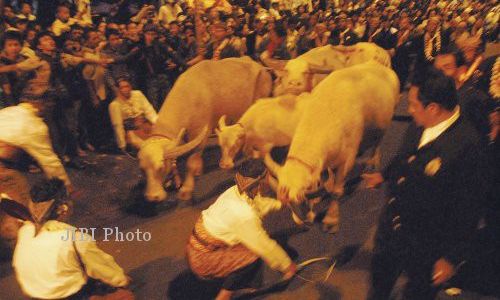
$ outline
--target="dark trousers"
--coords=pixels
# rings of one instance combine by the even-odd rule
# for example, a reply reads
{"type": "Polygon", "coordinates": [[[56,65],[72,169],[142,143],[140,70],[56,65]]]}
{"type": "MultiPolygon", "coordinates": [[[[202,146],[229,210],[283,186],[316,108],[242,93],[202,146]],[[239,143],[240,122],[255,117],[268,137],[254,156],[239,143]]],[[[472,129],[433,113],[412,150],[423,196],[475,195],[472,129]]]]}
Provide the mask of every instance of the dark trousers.
{"type": "Polygon", "coordinates": [[[433,300],[439,290],[432,285],[432,276],[433,266],[437,258],[435,255],[429,255],[422,250],[425,246],[411,241],[404,233],[398,231],[394,231],[389,220],[385,219],[383,215],[376,237],[376,242],[371,264],[371,289],[369,293],[368,299],[373,300],[388,300],[398,277],[404,272],[407,276],[408,280],[403,293],[403,299],[416,300],[433,300]]]}
{"type": "Polygon", "coordinates": [[[146,79],[146,94],[147,98],[152,105],[156,111],[159,111],[170,89],[171,85],[168,75],[164,74],[158,74],[157,76],[150,78],[146,79]]]}

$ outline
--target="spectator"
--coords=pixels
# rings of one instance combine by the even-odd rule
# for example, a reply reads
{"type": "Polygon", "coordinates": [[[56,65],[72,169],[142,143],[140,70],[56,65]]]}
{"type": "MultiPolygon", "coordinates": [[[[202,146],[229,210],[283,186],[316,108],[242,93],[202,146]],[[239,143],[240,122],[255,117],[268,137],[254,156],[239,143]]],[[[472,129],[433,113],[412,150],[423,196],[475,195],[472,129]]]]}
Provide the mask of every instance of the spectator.
{"type": "Polygon", "coordinates": [[[470,253],[473,234],[477,226],[482,209],[483,191],[480,167],[482,153],[478,135],[471,125],[462,117],[458,106],[453,80],[440,73],[431,73],[422,84],[412,86],[409,93],[409,112],[414,118],[416,127],[412,125],[407,133],[399,155],[382,174],[376,173],[364,176],[368,187],[376,186],[384,180],[389,182],[392,197],[380,219],[372,263],[372,288],[369,299],[389,299],[392,287],[403,270],[409,278],[404,293],[404,299],[434,299],[439,287],[453,277],[470,253]]]}
{"type": "MultiPolygon", "coordinates": [[[[0,55],[0,66],[13,65],[26,59],[20,54],[23,41],[20,33],[15,31],[6,32],[2,41],[2,51],[0,55]]],[[[3,106],[17,105],[20,100],[20,96],[23,86],[24,80],[20,75],[14,71],[0,75],[0,85],[3,92],[1,101],[3,102],[3,106]]]]}
{"type": "Polygon", "coordinates": [[[85,25],[78,20],[74,18],[71,18],[70,11],[70,9],[65,5],[59,5],[57,9],[56,19],[53,23],[51,27],[51,30],[55,36],[56,37],[60,37],[63,33],[68,32],[70,31],[71,27],[71,25],[75,24],[79,22],[82,26],[85,25]]]}
{"type": "Polygon", "coordinates": [[[117,98],[110,104],[109,109],[110,118],[114,128],[116,143],[120,150],[125,151],[128,144],[132,148],[139,149],[143,142],[148,138],[151,133],[151,125],[155,123],[157,118],[157,114],[146,97],[139,90],[133,90],[130,82],[124,78],[119,78],[117,88],[119,92],[117,98]]]}
{"type": "Polygon", "coordinates": [[[167,0],[165,5],[161,6],[159,10],[158,19],[158,21],[162,26],[167,27],[172,22],[177,20],[177,16],[181,13],[183,12],[183,11],[179,4],[176,3],[175,0],[167,0]]]}
{"type": "Polygon", "coordinates": [[[32,8],[31,4],[27,2],[23,2],[21,8],[21,13],[17,15],[17,18],[20,19],[24,19],[30,22],[35,22],[36,20],[36,16],[32,14],[32,8]]]}

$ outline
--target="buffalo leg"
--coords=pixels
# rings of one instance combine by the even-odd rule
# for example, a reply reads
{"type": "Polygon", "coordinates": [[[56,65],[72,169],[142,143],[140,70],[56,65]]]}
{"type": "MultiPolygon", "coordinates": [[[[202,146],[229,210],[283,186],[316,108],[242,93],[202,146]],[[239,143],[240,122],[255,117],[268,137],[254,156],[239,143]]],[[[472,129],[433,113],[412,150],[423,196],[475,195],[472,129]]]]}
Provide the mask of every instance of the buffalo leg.
{"type": "Polygon", "coordinates": [[[188,158],[187,163],[187,172],[182,186],[179,191],[178,196],[179,199],[185,201],[191,200],[195,182],[195,176],[198,176],[202,174],[203,167],[202,152],[201,151],[194,153],[188,158]]]}
{"type": "MultiPolygon", "coordinates": [[[[355,156],[356,152],[352,151],[353,154],[349,155],[346,160],[336,171],[335,181],[333,191],[338,197],[342,196],[344,192],[344,185],[345,179],[348,173],[352,168],[354,164],[355,160],[355,156]]],[[[334,199],[331,203],[323,220],[323,229],[330,233],[335,233],[339,231],[340,216],[339,205],[338,200],[334,199]]]]}

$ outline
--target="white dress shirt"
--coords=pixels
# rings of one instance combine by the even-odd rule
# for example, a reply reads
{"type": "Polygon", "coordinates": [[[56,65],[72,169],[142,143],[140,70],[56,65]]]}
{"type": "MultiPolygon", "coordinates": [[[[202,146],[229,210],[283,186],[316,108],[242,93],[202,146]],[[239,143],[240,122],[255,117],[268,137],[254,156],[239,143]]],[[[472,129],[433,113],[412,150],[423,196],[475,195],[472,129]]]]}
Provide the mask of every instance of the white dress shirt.
{"type": "Polygon", "coordinates": [[[115,98],[109,106],[109,111],[111,120],[115,133],[116,142],[119,148],[121,149],[125,148],[126,144],[125,131],[123,121],[129,118],[135,118],[143,115],[151,124],[155,124],[157,119],[157,113],[142,92],[138,90],[132,90],[130,98],[126,100],[119,97],[115,98]]]}
{"type": "Polygon", "coordinates": [[[40,117],[36,114],[36,110],[29,104],[20,104],[18,105],[5,108],[0,111],[0,141],[22,149],[35,159],[43,170],[45,174],[48,178],[56,177],[64,181],[66,185],[71,184],[65,170],[60,160],[54,152],[52,146],[49,135],[48,127],[40,117]]]}
{"type": "Polygon", "coordinates": [[[418,148],[420,149],[422,147],[438,138],[441,134],[449,128],[452,124],[456,122],[460,115],[460,107],[457,105],[452,116],[451,117],[432,127],[428,128],[425,129],[422,134],[418,148]]]}
{"type": "Polygon", "coordinates": [[[17,244],[14,251],[13,264],[17,279],[24,293],[30,297],[42,299],[59,299],[68,297],[78,292],[87,281],[87,275],[115,287],[120,287],[128,284],[128,280],[122,268],[117,265],[113,257],[100,250],[91,236],[77,231],[75,242],[70,239],[65,240],[68,232],[72,232],[75,228],[67,224],[56,221],[49,221],[43,225],[39,232],[36,236],[34,223],[26,222],[19,231],[17,244]],[[85,266],[86,276],[76,253],[74,244],[85,266]]]}
{"type": "Polygon", "coordinates": [[[291,265],[291,260],[284,250],[279,246],[277,242],[270,238],[262,226],[262,222],[260,217],[273,210],[280,208],[281,204],[279,201],[268,198],[261,198],[256,202],[250,199],[244,194],[239,193],[237,186],[233,186],[227,190],[207,209],[202,212],[203,225],[209,234],[216,238],[225,242],[231,246],[241,243],[250,250],[258,255],[272,268],[284,272],[291,265]],[[277,205],[272,204],[276,202],[277,205]]]}

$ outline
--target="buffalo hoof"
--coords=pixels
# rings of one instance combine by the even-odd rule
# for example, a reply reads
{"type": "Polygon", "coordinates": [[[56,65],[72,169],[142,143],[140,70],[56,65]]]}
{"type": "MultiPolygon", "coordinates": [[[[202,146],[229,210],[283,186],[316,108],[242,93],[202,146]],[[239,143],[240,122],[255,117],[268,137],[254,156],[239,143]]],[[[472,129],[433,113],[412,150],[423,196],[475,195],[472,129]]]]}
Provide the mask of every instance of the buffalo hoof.
{"type": "Polygon", "coordinates": [[[326,233],[333,234],[334,234],[338,233],[339,229],[339,225],[337,224],[329,224],[323,223],[322,226],[322,231],[326,233]]]}
{"type": "Polygon", "coordinates": [[[192,196],[192,191],[186,190],[181,188],[177,194],[177,198],[180,200],[184,201],[188,201],[191,200],[192,196]]]}

